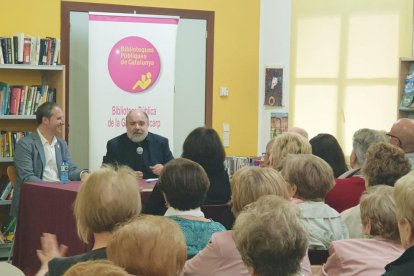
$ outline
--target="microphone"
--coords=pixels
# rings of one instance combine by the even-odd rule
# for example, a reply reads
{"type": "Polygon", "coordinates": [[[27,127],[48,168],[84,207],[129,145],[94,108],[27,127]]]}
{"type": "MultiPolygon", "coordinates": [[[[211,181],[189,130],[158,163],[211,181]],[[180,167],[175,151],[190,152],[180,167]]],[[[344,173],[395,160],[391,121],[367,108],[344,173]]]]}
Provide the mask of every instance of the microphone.
{"type": "Polygon", "coordinates": [[[137,154],[142,155],[144,150],[143,149],[140,145],[136,150],[137,154]]]}

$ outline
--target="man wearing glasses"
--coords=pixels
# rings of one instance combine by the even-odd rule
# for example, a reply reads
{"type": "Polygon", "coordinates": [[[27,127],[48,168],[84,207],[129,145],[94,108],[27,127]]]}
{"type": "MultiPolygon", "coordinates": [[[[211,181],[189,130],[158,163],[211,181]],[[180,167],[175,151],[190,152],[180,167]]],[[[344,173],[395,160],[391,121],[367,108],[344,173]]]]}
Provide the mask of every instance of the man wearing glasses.
{"type": "Polygon", "coordinates": [[[386,134],[390,137],[390,143],[399,147],[404,150],[412,165],[412,170],[414,170],[414,120],[407,118],[401,118],[394,123],[389,133],[386,134]]]}

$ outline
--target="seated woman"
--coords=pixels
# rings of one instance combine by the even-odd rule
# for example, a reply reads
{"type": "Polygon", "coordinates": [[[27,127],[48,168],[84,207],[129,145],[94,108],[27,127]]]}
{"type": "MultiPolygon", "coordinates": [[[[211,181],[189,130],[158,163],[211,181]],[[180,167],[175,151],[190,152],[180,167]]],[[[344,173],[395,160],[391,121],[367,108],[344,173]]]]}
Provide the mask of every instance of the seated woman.
{"type": "Polygon", "coordinates": [[[329,164],[333,170],[334,177],[337,178],[348,170],[343,152],[336,138],[329,134],[321,133],[323,134],[319,134],[308,141],[312,147],[312,154],[313,154],[321,158],[329,164]]]}
{"type": "Polygon", "coordinates": [[[209,188],[209,181],[206,173],[200,165],[190,160],[182,158],[178,158],[169,162],[164,168],[159,179],[158,186],[164,196],[167,208],[165,215],[178,223],[183,231],[187,245],[187,254],[189,259],[197,254],[200,250],[206,246],[212,234],[216,232],[225,231],[224,226],[217,222],[205,218],[203,213],[200,208],[202,206],[209,188]]]}
{"type": "MultiPolygon", "coordinates": [[[[401,149],[389,143],[377,143],[370,146],[367,151],[366,160],[362,168],[362,172],[365,178],[365,184],[367,188],[376,185],[382,185],[394,186],[394,183],[401,177],[411,171],[411,164],[409,160],[405,155],[405,152],[401,149]]],[[[363,238],[360,210],[360,206],[358,205],[342,212],[341,216],[348,229],[350,238],[363,238]]]]}
{"type": "Polygon", "coordinates": [[[318,157],[311,154],[289,154],[286,158],[282,167],[282,175],[290,185],[291,194],[301,211],[302,220],[310,235],[309,248],[319,250],[327,250],[332,240],[348,239],[348,234],[347,229],[342,221],[338,212],[323,202],[327,193],[334,184],[334,179],[332,169],[325,161],[318,157]]]}
{"type": "Polygon", "coordinates": [[[283,198],[273,195],[268,195],[260,198],[255,202],[247,206],[240,214],[236,220],[234,228],[234,240],[244,262],[247,265],[251,275],[283,275],[290,276],[303,275],[300,264],[307,251],[308,240],[306,230],[300,220],[300,211],[294,204],[283,198]]]}
{"type": "Polygon", "coordinates": [[[288,154],[312,154],[312,148],[310,144],[307,139],[300,135],[296,133],[291,133],[287,132],[289,133],[284,133],[280,135],[275,138],[272,146],[271,147],[269,159],[269,166],[270,166],[279,171],[280,171],[282,165],[284,160],[288,154]]]}
{"type": "MultiPolygon", "coordinates": [[[[230,199],[230,186],[228,173],[224,169],[225,151],[219,136],[215,130],[211,128],[200,127],[193,130],[187,137],[184,142],[182,155],[181,157],[189,159],[201,165],[207,174],[210,182],[210,186],[204,203],[205,205],[226,204],[230,199]]],[[[163,215],[166,210],[162,195],[157,186],[155,186],[150,198],[146,204],[144,212],[148,214],[163,215]]]]}
{"type": "Polygon", "coordinates": [[[403,250],[400,240],[397,221],[395,217],[395,202],[393,197],[394,189],[393,187],[382,185],[377,185],[364,192],[361,198],[360,207],[364,235],[371,237],[370,239],[352,239],[333,241],[329,249],[330,255],[326,263],[322,268],[321,275],[380,275],[385,272],[384,265],[396,259],[402,254],[403,250]]]}
{"type": "Polygon", "coordinates": [[[179,225],[173,221],[165,217],[145,215],[136,218],[121,226],[114,232],[112,240],[108,244],[107,254],[109,259],[115,264],[123,268],[131,275],[178,276],[181,272],[187,257],[185,240],[179,225]]]}
{"type": "Polygon", "coordinates": [[[130,276],[130,274],[120,267],[115,265],[111,261],[107,260],[95,260],[91,261],[87,261],[78,263],[65,272],[64,276],[82,276],[89,275],[110,276],[130,276]]]}
{"type": "Polygon", "coordinates": [[[396,207],[396,217],[402,245],[406,250],[399,258],[385,266],[386,272],[382,275],[387,276],[413,275],[414,267],[414,200],[413,202],[414,194],[414,172],[411,172],[398,180],[395,185],[394,196],[396,207]]]}
{"type": "MultiPolygon", "coordinates": [[[[213,234],[211,239],[207,246],[202,250],[193,258],[187,261],[184,267],[183,275],[213,275],[218,276],[223,275],[250,275],[246,266],[243,262],[234,242],[233,235],[233,231],[226,231],[213,234]]],[[[286,199],[289,199],[287,184],[279,173],[271,168],[260,168],[246,167],[237,171],[234,175],[231,182],[232,196],[232,212],[237,217],[244,207],[265,195],[277,195],[286,199]]],[[[305,275],[310,275],[310,264],[307,255],[302,261],[302,267],[305,275]]]]}
{"type": "Polygon", "coordinates": [[[40,271],[35,275],[44,275],[47,271],[47,275],[61,275],[69,268],[76,263],[90,260],[106,258],[106,246],[111,237],[115,225],[126,221],[134,216],[139,214],[141,210],[141,200],[139,188],[137,184],[135,173],[127,167],[119,167],[117,171],[110,167],[103,167],[92,173],[78,191],[74,204],[74,213],[79,237],[83,242],[88,243],[89,238],[93,235],[94,243],[91,251],[85,253],[80,255],[69,257],[63,257],[65,251],[63,246],[58,247],[57,243],[56,236],[47,233],[41,238],[42,250],[38,250],[37,254],[41,263],[40,271]]]}

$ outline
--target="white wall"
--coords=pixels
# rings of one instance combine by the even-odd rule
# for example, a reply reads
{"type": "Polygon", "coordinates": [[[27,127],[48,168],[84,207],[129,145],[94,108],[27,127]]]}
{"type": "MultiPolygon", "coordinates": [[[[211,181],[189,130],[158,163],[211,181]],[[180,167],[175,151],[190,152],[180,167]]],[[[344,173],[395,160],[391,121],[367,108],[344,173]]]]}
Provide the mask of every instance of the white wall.
{"type": "Polygon", "coordinates": [[[260,38],[259,61],[259,101],[258,144],[258,155],[265,151],[265,147],[270,138],[270,116],[272,112],[289,112],[289,97],[290,75],[290,64],[291,18],[291,0],[260,0],[260,38]],[[264,98],[264,76],[266,65],[279,65],[284,67],[284,82],[283,86],[284,92],[284,107],[271,108],[263,106],[264,98]]]}

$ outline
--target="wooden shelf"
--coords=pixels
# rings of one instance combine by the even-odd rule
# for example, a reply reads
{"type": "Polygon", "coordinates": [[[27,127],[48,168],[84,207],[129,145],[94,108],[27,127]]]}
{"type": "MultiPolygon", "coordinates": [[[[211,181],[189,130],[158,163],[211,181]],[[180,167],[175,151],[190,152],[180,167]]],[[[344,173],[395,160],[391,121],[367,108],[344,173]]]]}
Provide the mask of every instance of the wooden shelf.
{"type": "Polygon", "coordinates": [[[11,157],[0,157],[0,163],[7,162],[13,162],[13,158],[11,157]]]}
{"type": "Polygon", "coordinates": [[[0,120],[32,120],[36,119],[36,115],[0,115],[0,120]]]}
{"type": "Polygon", "coordinates": [[[63,71],[64,69],[64,65],[39,65],[19,64],[1,64],[0,67],[0,69],[4,69],[21,70],[33,70],[40,71],[38,70],[57,71],[63,71]]]}
{"type": "Polygon", "coordinates": [[[13,200],[0,200],[0,205],[11,205],[11,201],[13,200]]]}

